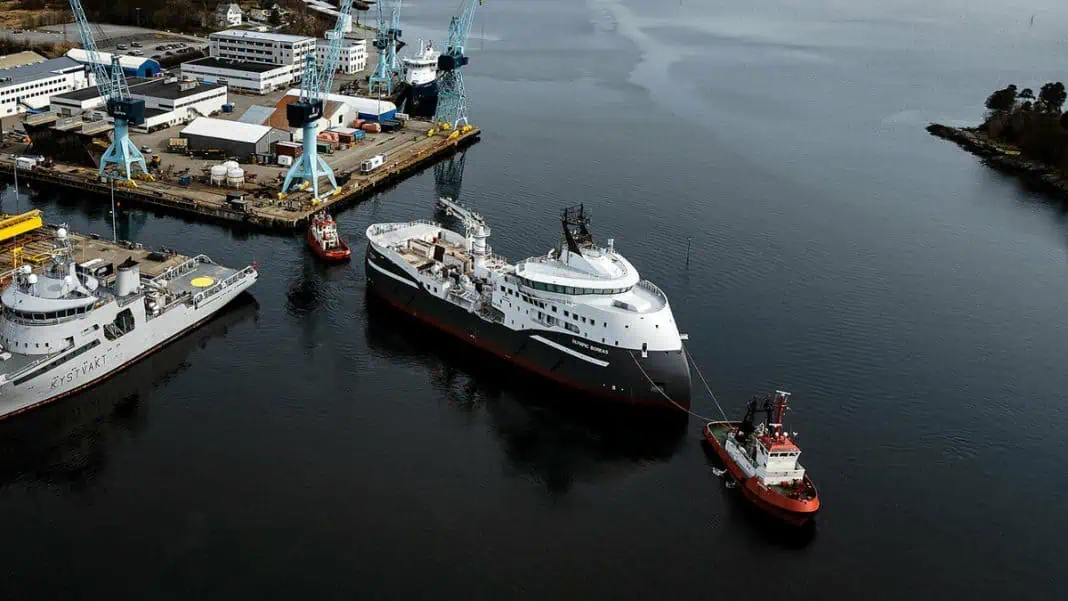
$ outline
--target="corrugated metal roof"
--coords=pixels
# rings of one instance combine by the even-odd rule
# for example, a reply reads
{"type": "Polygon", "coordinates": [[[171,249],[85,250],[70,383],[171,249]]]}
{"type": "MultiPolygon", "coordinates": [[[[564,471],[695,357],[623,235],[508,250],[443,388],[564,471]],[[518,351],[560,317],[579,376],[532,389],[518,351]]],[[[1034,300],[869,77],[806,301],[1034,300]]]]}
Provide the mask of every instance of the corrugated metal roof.
{"type": "MultiPolygon", "coordinates": [[[[353,108],[358,112],[372,114],[380,114],[396,110],[396,105],[389,101],[363,97],[350,96],[330,93],[325,96],[327,100],[343,103],[353,108]]],[[[298,88],[287,91],[287,95],[295,96],[299,96],[300,92],[298,88]]]]}
{"type": "MultiPolygon", "coordinates": [[[[286,107],[299,99],[299,91],[290,91],[292,92],[282,97],[276,104],[271,114],[265,122],[265,124],[277,129],[281,129],[286,130],[290,129],[287,116],[286,107]]],[[[324,106],[324,118],[331,122],[343,103],[332,100],[328,100],[324,106]]]]}
{"type": "MultiPolygon", "coordinates": [[[[140,68],[147,63],[154,63],[157,69],[160,67],[158,62],[152,59],[128,55],[119,55],[119,63],[122,68],[136,70],[140,68]]],[[[90,62],[88,53],[84,50],[79,48],[73,48],[66,53],[66,56],[80,63],[87,64],[90,62]]],[[[98,52],[99,60],[105,65],[111,66],[112,57],[112,53],[102,52],[98,52]]]]}
{"type": "Polygon", "coordinates": [[[255,143],[266,135],[272,128],[268,126],[204,117],[199,117],[181,131],[182,134],[195,135],[213,138],[219,138],[251,143],[255,143]]]}
{"type": "Polygon", "coordinates": [[[259,124],[262,125],[266,123],[274,111],[274,107],[256,105],[252,105],[239,117],[238,121],[245,123],[259,124]]]}

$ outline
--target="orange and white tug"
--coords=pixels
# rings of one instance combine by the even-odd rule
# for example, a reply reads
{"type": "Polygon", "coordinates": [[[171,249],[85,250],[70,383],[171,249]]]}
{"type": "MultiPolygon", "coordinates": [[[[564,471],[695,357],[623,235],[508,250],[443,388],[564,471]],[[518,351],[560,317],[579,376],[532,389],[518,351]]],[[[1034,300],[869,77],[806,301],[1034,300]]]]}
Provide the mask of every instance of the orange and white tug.
{"type": "Polygon", "coordinates": [[[312,249],[321,259],[331,262],[345,261],[350,258],[351,252],[347,244],[338,235],[336,223],[330,215],[324,211],[316,214],[312,217],[307,233],[307,242],[312,249]]]}
{"type": "Polygon", "coordinates": [[[773,398],[769,396],[763,400],[763,406],[758,408],[759,399],[753,398],[747,404],[743,421],[710,421],[704,428],[704,435],[724,463],[731,477],[741,488],[746,499],[769,515],[795,525],[803,525],[817,513],[820,503],[816,488],[798,460],[801,451],[783,427],[782,420],[788,404],[790,393],[777,390],[773,398]],[[767,415],[762,423],[754,423],[758,410],[764,411],[767,415]]]}

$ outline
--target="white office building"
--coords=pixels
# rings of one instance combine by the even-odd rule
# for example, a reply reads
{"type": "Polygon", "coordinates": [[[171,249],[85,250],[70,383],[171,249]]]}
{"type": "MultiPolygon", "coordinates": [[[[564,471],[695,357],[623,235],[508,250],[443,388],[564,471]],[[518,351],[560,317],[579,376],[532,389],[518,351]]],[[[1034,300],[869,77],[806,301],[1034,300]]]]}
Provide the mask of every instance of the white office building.
{"type": "Polygon", "coordinates": [[[49,107],[53,97],[59,94],[85,88],[93,83],[92,76],[87,73],[84,65],[64,56],[46,61],[0,70],[0,116],[6,116],[49,107]]]}
{"type": "Polygon", "coordinates": [[[237,30],[227,30],[209,34],[210,57],[232,61],[267,63],[277,65],[292,66],[295,77],[299,79],[303,73],[305,54],[316,51],[316,38],[284,34],[237,30]]]}
{"type": "MultiPolygon", "coordinates": [[[[145,100],[145,123],[132,129],[136,131],[151,131],[188,122],[198,117],[211,115],[221,111],[222,105],[228,102],[228,91],[226,85],[180,80],[176,78],[156,78],[152,79],[127,79],[131,98],[145,100]]],[[[50,109],[61,117],[72,116],[91,111],[104,111],[105,100],[96,86],[55,96],[50,109]]]]}
{"type": "Polygon", "coordinates": [[[239,89],[259,94],[265,94],[274,90],[288,87],[295,79],[294,69],[293,65],[277,65],[269,63],[225,60],[213,57],[206,57],[181,64],[181,73],[184,78],[227,85],[230,89],[239,89]]]}
{"type": "MultiPolygon", "coordinates": [[[[340,49],[338,73],[353,74],[363,70],[367,64],[367,40],[345,38],[340,49]]],[[[316,45],[317,63],[322,65],[325,61],[329,47],[329,40],[318,40],[316,45]]]]}

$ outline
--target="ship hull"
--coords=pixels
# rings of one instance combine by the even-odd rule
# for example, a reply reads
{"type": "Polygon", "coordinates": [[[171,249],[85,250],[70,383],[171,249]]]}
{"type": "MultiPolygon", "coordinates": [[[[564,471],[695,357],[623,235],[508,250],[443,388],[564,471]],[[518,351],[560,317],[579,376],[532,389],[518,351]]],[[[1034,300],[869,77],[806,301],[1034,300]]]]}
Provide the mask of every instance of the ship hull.
{"type": "Polygon", "coordinates": [[[88,388],[113,376],[199,326],[217,313],[258,279],[254,276],[238,282],[198,305],[184,304],[171,310],[115,340],[102,342],[97,347],[74,360],[63,362],[24,381],[5,382],[0,388],[0,420],[58,400],[88,388]]]}
{"type": "Polygon", "coordinates": [[[438,100],[438,84],[436,79],[428,83],[416,85],[408,84],[403,84],[395,103],[400,109],[411,117],[432,118],[436,112],[438,100]]]}
{"type": "Polygon", "coordinates": [[[491,321],[429,293],[369,244],[365,261],[368,290],[398,310],[506,361],[565,387],[604,401],[688,411],[690,404],[690,375],[688,362],[682,351],[650,351],[643,357],[641,351],[616,348],[592,344],[585,340],[555,332],[542,330],[517,331],[491,321]],[[663,394],[653,386],[654,381],[662,388],[663,394]]]}

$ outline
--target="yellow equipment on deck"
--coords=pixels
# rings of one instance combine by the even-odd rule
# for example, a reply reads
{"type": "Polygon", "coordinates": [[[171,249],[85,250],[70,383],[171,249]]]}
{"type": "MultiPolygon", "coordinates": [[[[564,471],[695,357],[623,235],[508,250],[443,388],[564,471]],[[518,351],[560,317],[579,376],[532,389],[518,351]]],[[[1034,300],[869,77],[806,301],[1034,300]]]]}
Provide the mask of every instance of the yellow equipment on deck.
{"type": "Polygon", "coordinates": [[[41,211],[36,209],[19,215],[13,216],[7,216],[0,219],[0,242],[6,241],[17,236],[34,230],[43,227],[43,222],[41,215],[41,211]]]}

